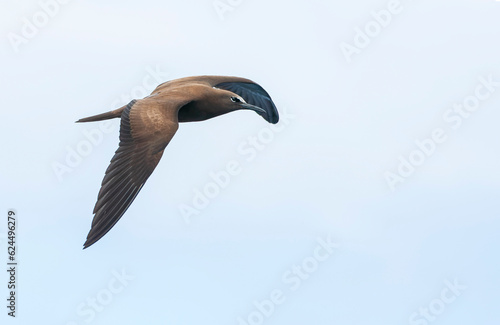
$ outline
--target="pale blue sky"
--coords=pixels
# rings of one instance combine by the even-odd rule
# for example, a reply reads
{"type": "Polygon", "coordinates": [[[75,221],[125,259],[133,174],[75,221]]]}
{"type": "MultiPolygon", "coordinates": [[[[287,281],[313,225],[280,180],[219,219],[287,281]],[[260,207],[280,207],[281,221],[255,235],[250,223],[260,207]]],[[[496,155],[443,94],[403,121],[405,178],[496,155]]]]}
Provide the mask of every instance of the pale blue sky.
{"type": "MultiPolygon", "coordinates": [[[[499,1],[292,1],[144,1],[132,4],[119,1],[72,1],[47,8],[55,14],[46,21],[38,1],[3,3],[0,11],[3,112],[2,136],[0,234],[5,234],[7,208],[17,208],[19,265],[18,318],[10,319],[2,306],[1,324],[205,324],[329,325],[334,324],[498,324],[500,296],[499,230],[500,192],[500,130],[499,1]],[[118,144],[118,119],[107,125],[73,123],[80,118],[108,111],[150,91],[161,81],[205,73],[246,77],[260,83],[272,96],[282,117],[277,130],[253,112],[238,112],[200,123],[182,124],[154,173],[123,218],[104,238],[87,250],[81,250],[92,220],[92,211],[104,172],[118,144]],[[213,199],[187,222],[178,208],[193,204],[197,192],[212,182],[211,174],[226,170],[229,163],[237,164],[238,171],[213,199]],[[429,155],[420,156],[416,142],[426,142],[439,129],[447,140],[430,146],[429,155]],[[398,175],[399,159],[419,161],[409,176],[398,175]],[[255,305],[269,302],[274,293],[281,293],[280,303],[260,313],[255,305]],[[329,238],[339,245],[330,252],[320,244],[329,238]],[[400,178],[392,190],[386,179],[388,172],[400,178]],[[80,159],[66,160],[72,151],[86,154],[80,159]],[[447,113],[461,121],[459,128],[444,117],[447,113]],[[310,269],[301,280],[295,265],[310,269]],[[465,103],[474,111],[449,111],[465,103]],[[460,283],[458,294],[448,287],[453,281],[460,283]],[[231,10],[218,13],[213,4],[223,8],[231,4],[231,10]],[[29,31],[34,15],[40,27],[29,31]],[[248,138],[261,138],[257,149],[248,138]],[[58,176],[53,166],[67,168],[58,176]],[[372,37],[359,34],[368,27],[372,37]]],[[[6,260],[6,239],[0,235],[0,260],[6,260]]],[[[6,273],[0,283],[0,297],[7,297],[6,273]]]]}

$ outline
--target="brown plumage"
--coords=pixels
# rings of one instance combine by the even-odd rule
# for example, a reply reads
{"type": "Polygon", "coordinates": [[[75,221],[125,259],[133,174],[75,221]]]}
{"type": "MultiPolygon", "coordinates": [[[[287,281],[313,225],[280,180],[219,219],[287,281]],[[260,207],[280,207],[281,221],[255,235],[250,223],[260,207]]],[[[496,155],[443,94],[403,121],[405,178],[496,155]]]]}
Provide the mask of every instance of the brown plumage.
{"type": "Polygon", "coordinates": [[[121,121],[119,146],[106,171],[93,212],[94,216],[91,229],[83,248],[89,247],[105,235],[123,215],[133,201],[160,160],[164,150],[177,130],[179,122],[203,121],[223,114],[241,109],[253,110],[269,122],[275,124],[279,119],[278,112],[270,96],[262,87],[250,80],[236,77],[212,76],[201,76],[178,79],[161,84],[148,96],[139,100],[134,100],[127,105],[113,111],[82,119],[76,122],[90,122],[120,117],[121,121]]]}

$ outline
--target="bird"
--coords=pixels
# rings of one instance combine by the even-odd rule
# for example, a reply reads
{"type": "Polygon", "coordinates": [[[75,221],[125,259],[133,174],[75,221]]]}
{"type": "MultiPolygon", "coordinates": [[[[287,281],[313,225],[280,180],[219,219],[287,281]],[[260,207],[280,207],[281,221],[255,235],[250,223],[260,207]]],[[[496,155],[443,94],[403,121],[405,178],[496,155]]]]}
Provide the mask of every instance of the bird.
{"type": "Polygon", "coordinates": [[[177,131],[180,123],[204,121],[236,110],[252,110],[272,124],[279,122],[279,113],[269,94],[258,84],[248,79],[238,77],[206,75],[182,78],[168,81],[158,85],[151,94],[141,99],[133,100],[123,107],[104,113],[80,119],[76,123],[92,122],[116,118],[120,118],[119,145],[105,173],[93,212],[93,220],[83,248],[88,248],[108,233],[124,214],[139,193],[159,162],[165,149],[177,131]]]}

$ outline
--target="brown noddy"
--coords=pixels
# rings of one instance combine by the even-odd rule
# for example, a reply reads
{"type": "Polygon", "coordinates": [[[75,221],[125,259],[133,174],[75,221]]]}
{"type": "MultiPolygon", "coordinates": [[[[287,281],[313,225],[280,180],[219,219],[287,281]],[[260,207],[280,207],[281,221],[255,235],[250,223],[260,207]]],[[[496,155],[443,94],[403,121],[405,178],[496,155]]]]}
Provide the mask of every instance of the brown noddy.
{"type": "Polygon", "coordinates": [[[92,245],[106,234],[123,215],[135,198],[159,162],[164,150],[177,130],[179,122],[187,122],[202,121],[237,110],[251,110],[256,112],[269,122],[275,124],[279,119],[278,112],[269,94],[258,84],[250,80],[237,77],[215,76],[197,76],[178,79],[162,83],[148,96],[142,99],[132,101],[127,105],[109,112],[81,119],[76,122],[86,122],[99,121],[114,118],[121,118],[119,146],[105,173],[93,212],[94,216],[91,228],[84,245],[84,249],[92,245]]]}

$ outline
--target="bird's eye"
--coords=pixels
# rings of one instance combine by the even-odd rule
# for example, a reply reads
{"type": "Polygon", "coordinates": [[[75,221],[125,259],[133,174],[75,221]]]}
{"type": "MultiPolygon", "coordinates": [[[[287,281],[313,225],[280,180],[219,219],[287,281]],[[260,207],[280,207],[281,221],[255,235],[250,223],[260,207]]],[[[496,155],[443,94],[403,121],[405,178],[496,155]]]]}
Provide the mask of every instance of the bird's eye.
{"type": "Polygon", "coordinates": [[[233,96],[232,98],[231,96],[231,101],[237,103],[237,102],[241,102],[242,101],[238,98],[233,96]]]}

